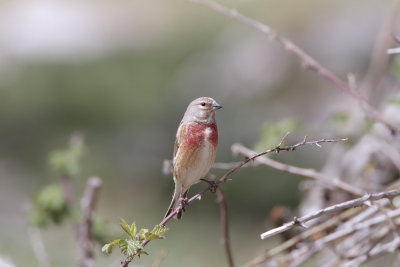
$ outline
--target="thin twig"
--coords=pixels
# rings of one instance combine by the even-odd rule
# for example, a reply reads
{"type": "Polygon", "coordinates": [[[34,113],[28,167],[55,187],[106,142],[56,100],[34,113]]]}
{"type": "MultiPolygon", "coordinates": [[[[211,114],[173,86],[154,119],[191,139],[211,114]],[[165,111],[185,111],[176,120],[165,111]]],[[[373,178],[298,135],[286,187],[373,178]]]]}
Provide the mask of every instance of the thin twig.
{"type": "Polygon", "coordinates": [[[388,217],[388,212],[380,203],[376,203],[376,204],[381,212],[381,213],[385,215],[389,224],[391,231],[392,231],[395,238],[400,239],[400,237],[397,231],[397,227],[393,220],[389,215],[388,217]]]}
{"type": "MultiPolygon", "coordinates": [[[[314,242],[309,245],[299,246],[299,248],[290,252],[289,254],[282,257],[278,259],[279,263],[283,264],[286,262],[291,262],[296,259],[302,256],[307,257],[314,255],[325,247],[332,242],[336,241],[357,231],[369,228],[373,226],[381,223],[387,221],[386,215],[381,215],[376,217],[372,218],[360,223],[352,225],[348,225],[348,227],[336,231],[314,242]]],[[[400,209],[396,209],[398,210],[389,211],[388,214],[391,218],[400,216],[400,209]]],[[[397,219],[396,224],[400,223],[397,219]]],[[[390,227],[387,227],[388,231],[390,230],[390,227]]],[[[258,262],[259,264],[263,262],[258,262]]]]}
{"type": "Polygon", "coordinates": [[[73,185],[71,177],[68,175],[64,174],[60,176],[62,187],[62,188],[65,200],[67,205],[71,207],[74,204],[75,200],[75,194],[73,185]]]}
{"type": "Polygon", "coordinates": [[[225,247],[226,253],[228,260],[228,264],[230,267],[234,267],[235,265],[233,260],[233,256],[231,251],[229,234],[228,217],[228,206],[223,190],[219,187],[217,187],[217,192],[218,196],[217,197],[217,201],[220,205],[221,217],[221,224],[223,232],[223,236],[222,241],[225,247]]]}
{"type": "Polygon", "coordinates": [[[93,246],[92,233],[93,215],[95,208],[99,191],[102,183],[100,178],[96,177],[90,177],[87,183],[85,191],[83,196],[81,200],[81,205],[82,219],[81,223],[77,226],[77,234],[78,244],[80,248],[80,267],[94,267],[94,257],[93,246]]]}
{"type": "Polygon", "coordinates": [[[164,259],[168,254],[168,250],[166,249],[162,249],[157,258],[151,266],[152,267],[160,267],[162,262],[164,259]]]}
{"type": "MultiPolygon", "coordinates": [[[[213,164],[212,168],[215,169],[227,170],[232,168],[241,163],[239,162],[232,162],[228,163],[218,162],[213,164]]],[[[244,166],[242,167],[256,167],[262,165],[257,161],[252,161],[254,162],[250,162],[244,166]]]]}
{"type": "Polygon", "coordinates": [[[229,9],[222,5],[211,0],[187,0],[187,1],[205,6],[217,12],[227,16],[255,29],[267,35],[271,39],[276,41],[282,45],[286,50],[297,56],[305,67],[316,72],[321,76],[333,83],[345,93],[349,95],[358,102],[367,110],[376,121],[378,121],[387,127],[394,136],[397,132],[397,129],[388,123],[376,109],[368,103],[366,99],[356,91],[349,87],[347,83],[342,80],[329,70],[323,66],[302,49],[285,37],[280,35],[268,26],[256,20],[250,18],[233,9],[229,9]]]}
{"type": "Polygon", "coordinates": [[[400,52],[400,47],[396,48],[392,48],[387,50],[387,54],[399,54],[400,52]]]}
{"type": "Polygon", "coordinates": [[[31,245],[37,259],[40,267],[51,267],[50,263],[49,258],[44,245],[41,233],[39,228],[31,226],[29,227],[28,228],[28,235],[30,239],[31,245]]]}
{"type": "MultiPolygon", "coordinates": [[[[326,184],[342,190],[351,194],[355,196],[362,196],[366,192],[345,182],[336,177],[330,177],[313,169],[307,168],[302,168],[279,162],[269,158],[265,157],[259,157],[254,161],[257,163],[263,165],[282,171],[289,173],[294,174],[313,179],[319,181],[323,184],[326,184]]],[[[248,157],[257,153],[249,149],[238,143],[232,145],[231,149],[234,154],[239,154],[248,157]]]]}
{"type": "Polygon", "coordinates": [[[274,256],[290,248],[295,246],[295,245],[303,240],[308,238],[315,234],[335,225],[357,213],[360,210],[356,208],[355,209],[351,209],[336,216],[301,233],[286,241],[280,245],[271,249],[264,254],[249,262],[246,266],[255,266],[265,261],[269,258],[274,256]]]}
{"type": "Polygon", "coordinates": [[[341,221],[349,217],[354,215],[358,210],[356,209],[352,209],[340,214],[337,216],[332,218],[301,233],[295,236],[281,244],[273,248],[259,256],[255,258],[243,266],[257,266],[266,261],[270,258],[277,255],[294,246],[305,239],[306,239],[317,233],[322,231],[337,224],[341,221]]]}
{"type": "Polygon", "coordinates": [[[400,195],[400,189],[393,190],[386,192],[382,192],[371,194],[367,194],[360,198],[348,201],[341,203],[325,208],[304,216],[300,218],[294,218],[294,220],[285,224],[282,226],[273,229],[261,234],[261,239],[265,239],[267,238],[286,231],[296,226],[302,225],[306,222],[319,217],[323,215],[344,210],[345,209],[356,207],[364,205],[368,205],[366,203],[384,198],[392,198],[396,196],[400,195]]]}
{"type": "MultiPolygon", "coordinates": [[[[306,137],[302,141],[290,146],[280,146],[284,140],[282,139],[279,145],[273,148],[257,154],[247,158],[235,166],[225,173],[222,177],[215,181],[215,185],[210,185],[192,197],[187,201],[187,206],[197,200],[201,200],[202,196],[216,186],[227,181],[230,175],[242,168],[243,166],[259,157],[273,152],[288,151],[294,151],[296,148],[307,145],[314,145],[318,146],[322,143],[327,143],[344,141],[348,139],[323,139],[315,141],[306,141],[306,137]]],[[[158,225],[164,226],[177,214],[183,209],[179,206],[175,209],[166,217],[158,225]]],[[[129,256],[123,261],[121,261],[121,267],[127,267],[132,260],[129,256]]],[[[147,245],[150,241],[145,239],[142,243],[143,247],[147,245]]]]}
{"type": "Polygon", "coordinates": [[[400,239],[395,238],[391,241],[384,244],[379,243],[368,253],[360,256],[353,260],[345,263],[342,265],[345,267],[349,267],[358,266],[370,259],[377,257],[387,252],[392,253],[397,249],[399,248],[400,244],[400,239]]]}

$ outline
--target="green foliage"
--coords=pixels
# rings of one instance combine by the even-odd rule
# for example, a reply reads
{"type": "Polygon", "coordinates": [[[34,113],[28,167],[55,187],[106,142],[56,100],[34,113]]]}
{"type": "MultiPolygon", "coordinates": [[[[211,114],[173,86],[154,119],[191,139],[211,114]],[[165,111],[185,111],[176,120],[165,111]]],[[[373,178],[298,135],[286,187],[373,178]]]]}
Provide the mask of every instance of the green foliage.
{"type": "Polygon", "coordinates": [[[112,252],[112,248],[120,243],[121,239],[117,239],[113,241],[113,242],[106,244],[102,247],[102,251],[108,254],[111,254],[112,252]]]}
{"type": "Polygon", "coordinates": [[[64,218],[69,214],[69,210],[65,201],[63,193],[61,188],[57,185],[49,185],[40,190],[37,194],[34,200],[34,208],[30,215],[30,222],[34,225],[42,227],[47,225],[50,221],[57,224],[61,223],[64,218]]]}
{"type": "Polygon", "coordinates": [[[300,125],[299,121],[293,118],[287,118],[275,124],[270,124],[265,123],[262,127],[261,133],[261,137],[258,143],[255,145],[254,150],[258,151],[262,151],[276,146],[280,141],[285,134],[289,132],[293,132],[297,130],[300,125]]]}
{"type": "Polygon", "coordinates": [[[140,241],[135,240],[131,239],[123,239],[119,241],[119,246],[120,248],[122,253],[127,256],[132,257],[141,253],[142,253],[143,246],[142,246],[140,241]]]}
{"type": "MultiPolygon", "coordinates": [[[[79,213],[66,203],[64,193],[60,185],[49,185],[40,190],[36,195],[34,199],[34,206],[29,219],[31,224],[42,227],[47,226],[50,221],[56,224],[61,223],[66,216],[79,218],[79,213]]],[[[69,146],[64,150],[55,151],[50,154],[49,161],[51,167],[61,175],[67,175],[69,178],[77,175],[79,171],[79,162],[84,150],[83,139],[81,135],[77,134],[73,134],[71,138],[69,146]]]]}
{"type": "Polygon", "coordinates": [[[120,221],[120,225],[123,230],[129,235],[130,235],[132,239],[133,238],[136,236],[136,225],[134,221],[131,226],[128,225],[125,220],[121,218],[120,221]]]}
{"type": "Polygon", "coordinates": [[[132,259],[136,256],[141,257],[139,256],[143,254],[148,255],[148,253],[143,250],[143,241],[147,240],[147,241],[159,239],[163,239],[166,237],[162,236],[169,230],[166,226],[158,225],[155,226],[152,231],[144,228],[140,229],[137,233],[137,227],[134,221],[130,226],[124,219],[120,218],[120,224],[121,228],[125,231],[130,238],[121,239],[117,239],[111,242],[106,244],[102,247],[102,251],[108,254],[112,253],[113,247],[118,245],[122,253],[132,259]]]}
{"type": "Polygon", "coordinates": [[[168,228],[165,226],[160,225],[156,225],[152,231],[148,233],[146,233],[146,239],[149,240],[159,239],[163,239],[166,238],[162,235],[168,231],[168,228]]]}
{"type": "Polygon", "coordinates": [[[57,150],[51,153],[49,158],[49,162],[52,169],[61,174],[66,175],[72,177],[76,176],[79,172],[79,162],[84,151],[84,146],[82,137],[76,134],[72,136],[69,147],[63,150],[57,150]]]}
{"type": "Polygon", "coordinates": [[[144,229],[142,228],[139,232],[139,238],[142,240],[146,239],[146,237],[149,233],[149,230],[148,229],[144,229]]]}

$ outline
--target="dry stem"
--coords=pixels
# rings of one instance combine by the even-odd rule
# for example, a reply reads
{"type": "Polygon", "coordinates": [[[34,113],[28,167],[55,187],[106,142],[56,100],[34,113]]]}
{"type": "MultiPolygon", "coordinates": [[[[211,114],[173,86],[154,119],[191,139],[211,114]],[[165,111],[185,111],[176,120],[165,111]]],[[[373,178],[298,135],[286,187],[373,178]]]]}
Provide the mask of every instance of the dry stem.
{"type": "Polygon", "coordinates": [[[396,196],[400,195],[400,189],[396,190],[392,190],[387,192],[382,192],[371,194],[367,194],[360,198],[348,201],[341,203],[325,208],[304,216],[300,218],[294,218],[294,220],[285,224],[282,226],[273,229],[261,234],[261,239],[265,239],[293,228],[293,227],[302,225],[306,222],[319,217],[323,215],[344,210],[345,209],[352,208],[364,205],[370,206],[369,202],[377,200],[384,198],[388,198],[390,199],[396,196]]]}
{"type": "Polygon", "coordinates": [[[211,0],[186,0],[188,1],[202,5],[238,21],[243,24],[247,25],[267,35],[271,39],[279,43],[288,51],[294,54],[301,60],[303,66],[318,73],[318,74],[334,84],[344,92],[349,95],[359,103],[362,107],[366,109],[373,118],[387,127],[393,135],[397,134],[398,130],[387,122],[378,111],[371,105],[368,102],[364,97],[354,90],[346,83],[329,70],[323,66],[303,50],[291,41],[285,37],[280,35],[268,26],[256,20],[250,18],[233,9],[229,9],[222,5],[211,0]]]}
{"type": "Polygon", "coordinates": [[[228,260],[228,261],[230,267],[234,267],[235,265],[234,266],[233,256],[231,251],[229,234],[228,217],[228,206],[223,190],[219,187],[217,187],[217,195],[218,193],[217,201],[220,205],[221,215],[221,224],[223,232],[223,237],[222,241],[225,247],[226,253],[228,260]]]}
{"type": "MultiPolygon", "coordinates": [[[[247,158],[232,168],[228,171],[219,179],[215,181],[215,185],[218,185],[227,181],[230,175],[242,168],[243,166],[259,157],[273,152],[288,151],[292,151],[299,147],[307,145],[314,145],[320,147],[320,144],[325,143],[340,142],[348,139],[324,139],[313,141],[307,141],[305,137],[302,141],[290,146],[281,146],[287,134],[282,138],[280,143],[275,147],[247,158]]],[[[187,206],[191,205],[195,200],[200,200],[203,195],[209,191],[215,186],[210,185],[204,189],[196,194],[187,201],[187,206]]],[[[174,210],[166,217],[158,225],[164,226],[179,212],[183,209],[180,205],[179,207],[174,210]]],[[[121,263],[120,267],[127,267],[132,260],[129,256],[123,261],[121,263]]],[[[147,245],[150,241],[145,239],[142,243],[143,247],[147,245]]]]}
{"type": "Polygon", "coordinates": [[[82,218],[81,222],[77,227],[77,236],[81,254],[80,259],[80,263],[81,267],[94,267],[94,257],[92,236],[91,232],[93,221],[93,215],[99,191],[102,183],[100,178],[96,177],[90,177],[87,184],[84,194],[81,200],[81,206],[82,218]]]}
{"type": "MultiPolygon", "coordinates": [[[[282,163],[266,157],[260,157],[255,160],[255,164],[256,163],[263,165],[285,172],[298,175],[309,178],[319,181],[323,184],[329,185],[342,190],[356,196],[361,196],[365,194],[365,191],[355,187],[340,180],[340,178],[334,177],[330,177],[313,169],[307,168],[302,168],[282,163]]],[[[240,144],[237,143],[232,145],[232,150],[234,154],[239,154],[248,157],[257,153],[247,148],[240,144]]]]}

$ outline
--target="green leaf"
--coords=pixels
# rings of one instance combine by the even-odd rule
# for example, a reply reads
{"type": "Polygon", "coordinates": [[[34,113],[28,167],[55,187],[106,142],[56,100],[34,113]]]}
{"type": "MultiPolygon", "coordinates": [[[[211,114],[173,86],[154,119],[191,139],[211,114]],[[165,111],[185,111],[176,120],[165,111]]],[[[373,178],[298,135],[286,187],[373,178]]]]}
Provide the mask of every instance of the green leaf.
{"type": "Polygon", "coordinates": [[[108,254],[111,254],[112,252],[112,248],[117,245],[118,245],[121,240],[122,239],[116,239],[118,240],[114,240],[113,242],[106,244],[102,247],[102,252],[104,252],[108,254]]]}
{"type": "Polygon", "coordinates": [[[138,258],[139,256],[139,259],[142,254],[147,255],[148,255],[150,254],[145,251],[141,250],[139,250],[137,254],[138,258]]]}
{"type": "Polygon", "coordinates": [[[70,215],[70,211],[65,201],[64,195],[62,190],[59,185],[49,185],[40,190],[36,195],[34,201],[35,206],[34,211],[31,216],[31,222],[39,226],[45,226],[48,221],[51,221],[55,223],[60,223],[68,215],[70,215]]]}
{"type": "Polygon", "coordinates": [[[83,138],[79,135],[74,134],[71,138],[70,144],[68,148],[63,150],[57,150],[51,153],[49,159],[49,163],[52,169],[61,174],[67,175],[72,177],[77,175],[79,172],[79,160],[80,160],[84,150],[83,138]]]}
{"type": "Polygon", "coordinates": [[[146,233],[145,235],[145,239],[147,240],[164,239],[165,237],[163,236],[161,236],[169,230],[166,226],[158,225],[156,225],[152,231],[150,233],[146,233]]]}
{"type": "Polygon", "coordinates": [[[37,195],[35,201],[36,205],[40,208],[44,210],[48,210],[55,211],[61,210],[64,207],[65,203],[63,192],[60,186],[56,185],[49,185],[40,190],[37,195]]]}
{"type": "Polygon", "coordinates": [[[124,240],[120,240],[119,245],[120,248],[122,253],[125,255],[129,256],[133,256],[137,255],[140,250],[143,249],[143,246],[142,246],[140,241],[133,240],[129,240],[123,239],[124,240]]]}
{"type": "Polygon", "coordinates": [[[169,229],[169,228],[163,225],[156,225],[151,232],[154,234],[161,235],[162,235],[168,231],[169,229]]]}
{"type": "Polygon", "coordinates": [[[136,231],[136,225],[134,221],[130,227],[131,234],[134,236],[136,236],[137,229],[136,231]]]}
{"type": "Polygon", "coordinates": [[[135,238],[136,234],[136,225],[134,221],[130,227],[124,219],[120,218],[120,225],[122,228],[131,238],[135,238]]]}
{"type": "Polygon", "coordinates": [[[142,240],[146,239],[146,234],[150,233],[149,232],[149,230],[147,229],[142,228],[139,232],[139,239],[142,240]]]}

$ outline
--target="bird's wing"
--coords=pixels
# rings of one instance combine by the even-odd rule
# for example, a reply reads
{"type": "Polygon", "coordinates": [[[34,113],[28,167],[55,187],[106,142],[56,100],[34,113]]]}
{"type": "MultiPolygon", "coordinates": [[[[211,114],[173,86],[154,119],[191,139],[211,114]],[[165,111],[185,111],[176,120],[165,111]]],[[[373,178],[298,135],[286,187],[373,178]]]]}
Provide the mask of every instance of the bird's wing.
{"type": "Polygon", "coordinates": [[[174,147],[173,160],[175,160],[175,158],[180,146],[182,137],[183,137],[185,130],[185,124],[184,124],[181,122],[178,128],[175,140],[174,147]]]}

